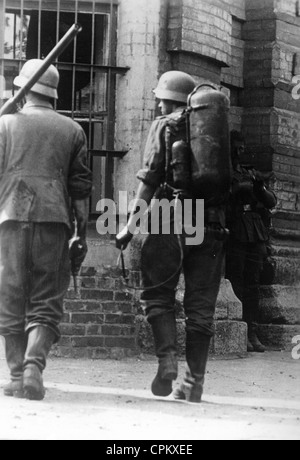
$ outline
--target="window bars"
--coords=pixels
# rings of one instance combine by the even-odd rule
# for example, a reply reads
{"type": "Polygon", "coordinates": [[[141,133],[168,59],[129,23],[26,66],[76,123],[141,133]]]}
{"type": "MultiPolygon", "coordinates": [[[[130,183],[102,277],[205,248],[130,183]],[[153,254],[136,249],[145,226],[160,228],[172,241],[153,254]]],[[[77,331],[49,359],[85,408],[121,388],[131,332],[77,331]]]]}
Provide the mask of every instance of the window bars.
{"type": "Polygon", "coordinates": [[[91,200],[91,214],[96,214],[96,204],[100,198],[113,198],[113,183],[112,179],[115,157],[121,156],[126,152],[115,152],[114,146],[115,104],[116,75],[125,73],[129,68],[116,66],[117,30],[117,0],[0,0],[0,97],[4,103],[14,92],[13,81],[26,60],[34,58],[44,58],[52,49],[73,23],[78,22],[82,25],[83,31],[60,57],[56,65],[60,73],[59,99],[55,106],[58,111],[80,123],[84,130],[88,139],[89,159],[94,178],[94,191],[91,200]]]}

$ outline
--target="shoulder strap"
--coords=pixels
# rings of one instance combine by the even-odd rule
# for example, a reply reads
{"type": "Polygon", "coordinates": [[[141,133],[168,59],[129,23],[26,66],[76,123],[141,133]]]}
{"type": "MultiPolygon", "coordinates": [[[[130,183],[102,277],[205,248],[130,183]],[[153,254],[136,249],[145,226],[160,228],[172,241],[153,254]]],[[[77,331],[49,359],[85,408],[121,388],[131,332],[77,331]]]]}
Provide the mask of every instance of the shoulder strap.
{"type": "Polygon", "coordinates": [[[165,133],[165,144],[166,148],[165,165],[165,183],[169,184],[172,183],[172,172],[171,168],[172,158],[172,130],[176,129],[176,128],[184,119],[184,123],[186,123],[186,111],[182,112],[184,113],[173,114],[171,116],[167,116],[167,121],[165,133]]]}
{"type": "Polygon", "coordinates": [[[166,148],[165,163],[165,183],[170,184],[171,180],[171,168],[172,154],[171,135],[171,130],[169,125],[167,123],[165,134],[165,144],[166,148]]]}

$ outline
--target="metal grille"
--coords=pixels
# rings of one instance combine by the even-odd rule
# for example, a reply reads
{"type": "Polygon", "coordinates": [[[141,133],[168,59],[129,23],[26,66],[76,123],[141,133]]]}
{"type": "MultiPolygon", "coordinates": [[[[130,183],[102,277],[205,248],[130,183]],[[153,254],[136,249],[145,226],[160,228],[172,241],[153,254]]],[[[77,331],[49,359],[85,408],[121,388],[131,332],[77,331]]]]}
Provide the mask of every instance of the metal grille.
{"type": "Polygon", "coordinates": [[[96,214],[96,204],[100,198],[113,198],[113,186],[112,179],[114,164],[114,158],[122,155],[126,152],[115,152],[114,146],[115,95],[116,74],[127,72],[128,68],[116,67],[117,1],[113,0],[0,0],[0,96],[3,103],[14,93],[13,81],[26,60],[34,58],[44,58],[74,22],[79,22],[83,28],[82,33],[75,39],[74,44],[63,53],[56,64],[60,72],[59,99],[55,108],[61,113],[73,119],[81,124],[88,138],[89,158],[94,178],[94,190],[91,202],[91,214],[96,214]]]}

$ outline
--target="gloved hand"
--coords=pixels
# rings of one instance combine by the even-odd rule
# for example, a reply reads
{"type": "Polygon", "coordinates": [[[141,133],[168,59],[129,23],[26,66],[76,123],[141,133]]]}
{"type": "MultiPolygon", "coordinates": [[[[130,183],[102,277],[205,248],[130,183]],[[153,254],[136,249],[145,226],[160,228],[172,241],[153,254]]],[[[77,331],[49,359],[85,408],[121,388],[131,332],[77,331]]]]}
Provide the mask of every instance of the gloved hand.
{"type": "Polygon", "coordinates": [[[88,251],[87,244],[85,238],[75,237],[70,240],[69,245],[69,256],[71,261],[71,265],[72,275],[76,277],[79,273],[82,264],[85,258],[88,251]]]}
{"type": "Polygon", "coordinates": [[[258,171],[256,171],[254,177],[253,175],[253,180],[254,184],[261,185],[265,184],[264,183],[264,178],[262,174],[258,171]]]}
{"type": "Polygon", "coordinates": [[[125,250],[132,239],[133,238],[133,234],[130,231],[128,226],[125,226],[123,230],[116,236],[116,247],[119,249],[125,250]]]}
{"type": "Polygon", "coordinates": [[[255,175],[253,178],[253,192],[257,199],[261,199],[261,196],[265,189],[265,184],[264,179],[261,173],[257,171],[256,171],[255,175]]]}

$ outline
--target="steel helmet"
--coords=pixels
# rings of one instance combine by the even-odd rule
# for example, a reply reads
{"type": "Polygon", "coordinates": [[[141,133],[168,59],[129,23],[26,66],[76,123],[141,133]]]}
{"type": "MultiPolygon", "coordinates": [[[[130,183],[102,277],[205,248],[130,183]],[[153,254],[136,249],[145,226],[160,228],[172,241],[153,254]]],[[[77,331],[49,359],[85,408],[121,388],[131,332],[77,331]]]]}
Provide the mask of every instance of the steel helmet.
{"type": "MultiPolygon", "coordinates": [[[[58,95],[57,90],[59,82],[59,73],[57,69],[52,64],[40,78],[36,84],[30,90],[35,93],[46,96],[50,98],[58,99],[58,95]]],[[[19,87],[23,87],[42,65],[43,61],[38,59],[32,59],[25,63],[21,71],[19,76],[15,78],[14,82],[15,86],[19,87]]]]}
{"type": "Polygon", "coordinates": [[[163,74],[159,80],[157,88],[153,91],[157,98],[160,99],[175,101],[176,102],[187,103],[187,98],[190,93],[195,89],[196,84],[192,77],[188,74],[180,71],[170,71],[163,74]]]}

